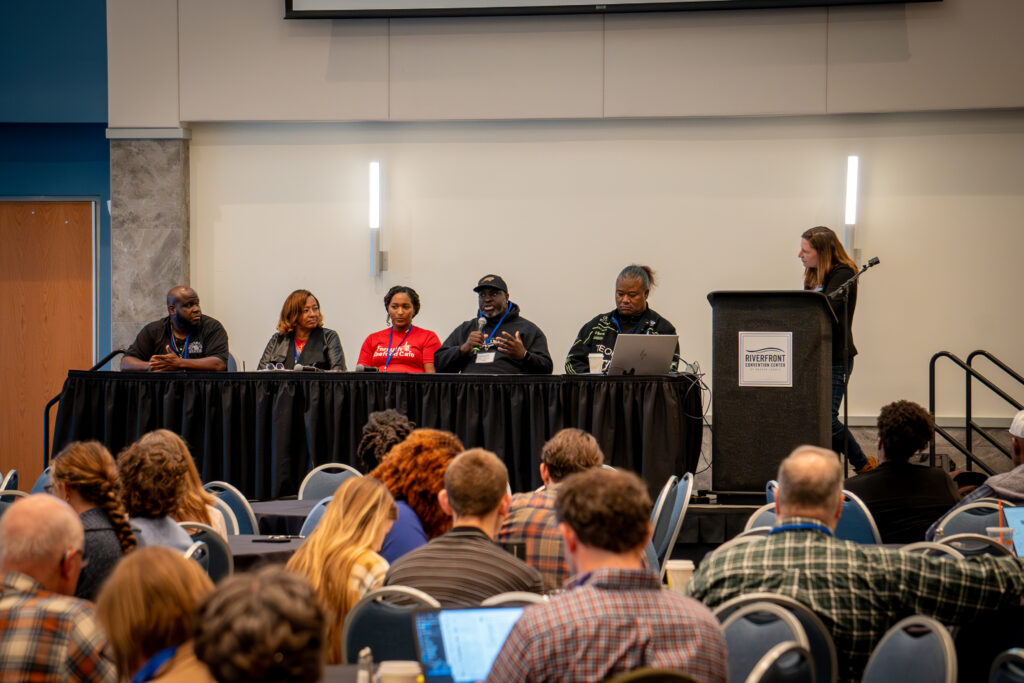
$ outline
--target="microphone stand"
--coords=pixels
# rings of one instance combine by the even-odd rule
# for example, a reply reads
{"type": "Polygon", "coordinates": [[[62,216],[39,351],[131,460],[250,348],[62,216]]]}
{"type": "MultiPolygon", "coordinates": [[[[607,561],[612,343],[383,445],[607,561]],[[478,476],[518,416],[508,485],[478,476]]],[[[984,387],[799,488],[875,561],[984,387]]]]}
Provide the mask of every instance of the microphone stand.
{"type": "Polygon", "coordinates": [[[828,296],[829,301],[842,298],[844,327],[843,354],[843,425],[844,429],[843,464],[844,479],[846,471],[848,459],[850,432],[848,424],[849,395],[848,383],[849,377],[849,343],[852,335],[850,331],[849,302],[850,291],[860,277],[870,268],[881,263],[878,257],[873,257],[855,275],[843,283],[828,296]]]}

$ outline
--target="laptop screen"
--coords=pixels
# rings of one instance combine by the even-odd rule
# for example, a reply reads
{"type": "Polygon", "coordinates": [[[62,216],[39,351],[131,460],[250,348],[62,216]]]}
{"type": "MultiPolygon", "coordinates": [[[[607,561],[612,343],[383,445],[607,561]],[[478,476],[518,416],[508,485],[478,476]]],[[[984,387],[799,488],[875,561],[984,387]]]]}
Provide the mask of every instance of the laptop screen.
{"type": "Polygon", "coordinates": [[[484,680],[514,624],[523,612],[524,607],[483,607],[477,608],[415,611],[414,616],[418,652],[427,683],[470,683],[484,680]]]}
{"type": "Polygon", "coordinates": [[[1011,507],[1005,506],[1003,510],[1007,526],[1013,529],[1013,541],[1015,552],[1018,557],[1024,556],[1024,523],[1024,507],[1011,507]]]}

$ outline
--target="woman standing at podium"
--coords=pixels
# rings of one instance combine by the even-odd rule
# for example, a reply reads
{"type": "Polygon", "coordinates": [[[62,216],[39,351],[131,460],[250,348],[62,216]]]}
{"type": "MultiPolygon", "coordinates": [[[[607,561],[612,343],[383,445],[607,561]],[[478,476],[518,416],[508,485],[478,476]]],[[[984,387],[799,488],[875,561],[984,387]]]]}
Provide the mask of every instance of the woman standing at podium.
{"type": "MultiPolygon", "coordinates": [[[[857,296],[857,286],[855,282],[849,289],[848,314],[845,316],[841,300],[829,300],[838,321],[833,324],[832,367],[832,450],[841,454],[848,442],[849,449],[846,455],[857,473],[873,470],[877,462],[875,458],[866,456],[852,435],[838,417],[839,407],[843,399],[845,387],[853,368],[853,360],[857,352],[852,336],[852,325],[857,296]],[[849,360],[844,368],[844,339],[848,341],[849,360]]],[[[801,245],[798,257],[804,265],[804,289],[823,293],[827,297],[856,274],[857,268],[856,264],[846,251],[834,231],[826,227],[818,226],[805,231],[801,237],[801,245]]]]}

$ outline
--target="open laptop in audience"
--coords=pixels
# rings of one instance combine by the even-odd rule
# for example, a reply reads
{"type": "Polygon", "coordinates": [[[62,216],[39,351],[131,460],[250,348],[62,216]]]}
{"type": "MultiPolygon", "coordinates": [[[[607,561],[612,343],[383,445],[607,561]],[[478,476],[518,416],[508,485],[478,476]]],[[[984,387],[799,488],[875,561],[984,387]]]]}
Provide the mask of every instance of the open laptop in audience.
{"type": "Polygon", "coordinates": [[[497,606],[455,609],[431,609],[416,610],[413,614],[418,656],[425,675],[425,683],[470,683],[484,680],[514,624],[522,614],[524,607],[505,607],[497,606]]]}
{"type": "Polygon", "coordinates": [[[679,335],[641,334],[619,334],[617,338],[611,359],[607,371],[607,375],[665,375],[670,371],[679,335]]]}

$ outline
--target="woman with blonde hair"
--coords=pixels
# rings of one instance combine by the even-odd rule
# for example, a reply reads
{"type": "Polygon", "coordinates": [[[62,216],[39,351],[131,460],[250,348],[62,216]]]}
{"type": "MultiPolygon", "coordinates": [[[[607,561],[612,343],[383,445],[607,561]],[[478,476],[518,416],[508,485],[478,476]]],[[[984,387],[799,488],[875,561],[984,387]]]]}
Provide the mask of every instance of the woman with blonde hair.
{"type": "Polygon", "coordinates": [[[451,519],[440,507],[437,496],[444,486],[444,475],[450,461],[465,449],[457,436],[447,431],[431,429],[415,429],[402,442],[394,446],[377,467],[367,475],[382,481],[397,502],[398,517],[391,531],[385,539],[381,554],[389,562],[393,562],[406,553],[445,533],[451,527],[451,519]]]}
{"type": "MultiPolygon", "coordinates": [[[[837,320],[833,323],[832,364],[832,448],[837,454],[845,451],[844,444],[849,443],[848,460],[857,473],[873,470],[877,464],[876,458],[866,455],[852,435],[847,435],[847,427],[839,421],[838,412],[853,366],[853,359],[857,352],[852,335],[852,326],[857,297],[857,282],[849,288],[848,311],[844,311],[840,302],[831,301],[837,320]],[[844,338],[849,350],[848,362],[844,364],[844,338]]],[[[806,230],[801,236],[801,246],[798,256],[805,268],[803,284],[805,290],[816,291],[828,296],[856,275],[857,265],[847,252],[835,232],[823,225],[806,230]]]]}
{"type": "Polygon", "coordinates": [[[190,640],[194,628],[198,607],[213,590],[212,582],[197,563],[168,548],[158,546],[141,548],[127,556],[119,563],[100,592],[96,607],[97,616],[106,633],[116,663],[123,679],[129,679],[136,683],[155,680],[171,683],[214,683],[207,667],[195,658],[190,640]]]}
{"type": "Polygon", "coordinates": [[[84,528],[84,555],[89,561],[80,574],[75,596],[93,601],[101,585],[124,554],[133,550],[137,544],[126,512],[120,500],[120,484],[115,463],[107,448],[95,441],[72,443],[65,447],[53,462],[48,491],[57,497],[66,500],[80,517],[84,528]]]}
{"type": "Polygon", "coordinates": [[[182,493],[178,499],[175,511],[170,514],[176,522],[197,522],[210,526],[226,539],[227,535],[226,522],[222,512],[214,506],[215,500],[213,496],[203,489],[203,485],[187,445],[177,434],[165,429],[158,429],[144,435],[140,440],[141,445],[157,445],[177,457],[185,467],[184,487],[182,493]]]}
{"type": "Polygon", "coordinates": [[[397,516],[394,500],[382,483],[369,477],[353,477],[342,483],[327,506],[323,517],[312,533],[287,563],[287,568],[306,577],[312,585],[327,614],[328,664],[341,664],[340,636],[344,619],[351,607],[365,594],[382,584],[389,565],[378,553],[384,538],[397,516]]]}

